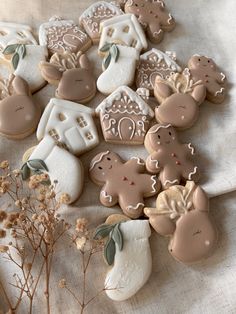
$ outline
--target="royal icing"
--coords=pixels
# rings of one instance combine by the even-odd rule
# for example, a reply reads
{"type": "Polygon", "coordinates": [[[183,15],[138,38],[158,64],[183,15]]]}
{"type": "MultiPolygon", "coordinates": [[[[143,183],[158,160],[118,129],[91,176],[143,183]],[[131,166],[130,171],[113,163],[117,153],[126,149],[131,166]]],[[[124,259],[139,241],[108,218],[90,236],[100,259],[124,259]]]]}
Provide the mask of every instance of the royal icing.
{"type": "Polygon", "coordinates": [[[150,175],[145,173],[145,165],[138,159],[133,158],[124,163],[117,154],[110,152],[104,152],[95,156],[91,162],[90,170],[89,171],[91,179],[98,185],[103,185],[102,191],[100,194],[100,200],[103,205],[109,207],[113,206],[118,203],[126,215],[132,218],[137,218],[142,215],[144,204],[144,197],[149,197],[158,193],[160,187],[156,176],[150,175]]]}
{"type": "Polygon", "coordinates": [[[146,166],[148,171],[152,173],[160,173],[159,177],[163,187],[165,189],[172,185],[176,184],[180,184],[181,180],[192,180],[197,178],[198,169],[190,159],[193,153],[193,147],[188,144],[183,144],[179,142],[175,129],[170,125],[154,125],[148,132],[145,138],[145,146],[148,151],[152,155],[149,155],[146,161],[146,166]]]}
{"type": "Polygon", "coordinates": [[[72,154],[79,155],[95,147],[99,143],[99,139],[95,124],[92,117],[93,113],[92,109],[76,103],[60,99],[52,98],[45,109],[38,126],[37,133],[37,137],[39,141],[48,134],[57,142],[62,143],[72,154]]]}
{"type": "Polygon", "coordinates": [[[122,86],[104,100],[102,102],[96,109],[96,113],[100,115],[100,119],[103,133],[105,140],[109,142],[117,142],[138,144],[142,144],[149,125],[150,121],[154,115],[153,111],[141,97],[136,94],[133,90],[126,86],[122,86]]]}

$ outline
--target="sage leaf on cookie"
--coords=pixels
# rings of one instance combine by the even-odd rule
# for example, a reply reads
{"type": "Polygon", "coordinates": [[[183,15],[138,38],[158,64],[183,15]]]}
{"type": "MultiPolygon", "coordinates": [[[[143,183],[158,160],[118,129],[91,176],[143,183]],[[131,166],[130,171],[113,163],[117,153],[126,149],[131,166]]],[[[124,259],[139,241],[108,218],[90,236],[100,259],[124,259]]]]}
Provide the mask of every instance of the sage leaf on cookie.
{"type": "Polygon", "coordinates": [[[28,160],[26,163],[29,168],[35,172],[39,171],[40,170],[48,171],[48,168],[44,161],[39,159],[31,159],[33,160],[28,160]]]}
{"type": "Polygon", "coordinates": [[[122,251],[123,245],[123,237],[121,232],[119,228],[119,224],[116,224],[113,230],[112,234],[112,238],[118,246],[120,251],[122,251]]]}
{"type": "Polygon", "coordinates": [[[24,179],[24,181],[28,179],[30,176],[30,170],[27,164],[24,164],[21,169],[21,176],[23,181],[24,179]]]}
{"type": "Polygon", "coordinates": [[[109,239],[106,244],[104,250],[104,255],[106,262],[107,260],[108,265],[112,265],[113,264],[116,251],[115,243],[111,236],[110,235],[109,239]]]}
{"type": "Polygon", "coordinates": [[[3,50],[3,54],[6,55],[14,54],[17,48],[18,44],[14,44],[10,45],[6,46],[7,47],[3,50]]]}
{"type": "Polygon", "coordinates": [[[17,52],[13,55],[12,60],[12,64],[14,69],[16,70],[19,62],[20,58],[19,54],[17,52]]]}
{"type": "Polygon", "coordinates": [[[19,55],[23,60],[26,54],[26,49],[25,45],[21,44],[23,45],[19,45],[17,49],[17,51],[19,55]]]}
{"type": "Polygon", "coordinates": [[[106,52],[109,51],[112,45],[113,44],[107,43],[105,44],[104,45],[101,49],[100,47],[100,51],[102,52],[106,52]]]}
{"type": "Polygon", "coordinates": [[[118,47],[114,44],[113,44],[110,50],[110,52],[115,61],[116,63],[119,57],[119,51],[118,47]]]}
{"type": "Polygon", "coordinates": [[[94,239],[99,239],[107,237],[109,235],[113,228],[113,225],[103,224],[97,228],[94,235],[94,239]]]}
{"type": "Polygon", "coordinates": [[[112,57],[110,53],[106,56],[108,57],[105,57],[104,61],[103,59],[103,65],[105,69],[107,69],[111,61],[112,57]]]}

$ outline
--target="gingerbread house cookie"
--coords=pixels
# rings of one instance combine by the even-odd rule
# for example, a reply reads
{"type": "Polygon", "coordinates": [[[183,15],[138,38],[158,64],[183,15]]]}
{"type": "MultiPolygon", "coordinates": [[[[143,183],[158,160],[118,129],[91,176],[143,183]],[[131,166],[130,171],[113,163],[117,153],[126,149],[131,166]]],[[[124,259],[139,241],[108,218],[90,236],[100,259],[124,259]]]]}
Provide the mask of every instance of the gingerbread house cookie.
{"type": "Polygon", "coordinates": [[[61,144],[68,150],[75,155],[79,155],[95,147],[99,143],[99,139],[94,121],[92,116],[94,112],[92,109],[76,103],[68,101],[55,98],[52,98],[48,104],[41,118],[37,131],[37,136],[38,140],[42,140],[46,135],[51,135],[57,143],[61,144]]]}
{"type": "Polygon", "coordinates": [[[136,84],[137,88],[145,88],[153,93],[154,85],[156,77],[159,76],[164,79],[167,79],[172,73],[181,72],[181,68],[176,62],[176,54],[172,52],[167,52],[165,53],[157,49],[153,48],[139,57],[140,59],[137,67],[136,76],[136,84]]]}
{"type": "Polygon", "coordinates": [[[132,14],[124,14],[122,15],[116,16],[112,18],[101,23],[100,28],[101,36],[99,46],[99,52],[102,54],[100,50],[106,43],[114,43],[121,44],[135,48],[140,52],[142,50],[147,48],[147,42],[146,37],[143,30],[136,17],[132,14]]]}
{"type": "Polygon", "coordinates": [[[99,41],[100,37],[99,31],[100,27],[100,23],[105,20],[107,20],[117,15],[119,15],[123,14],[122,10],[116,5],[115,4],[103,1],[98,1],[85,10],[79,19],[79,24],[83,27],[94,43],[96,43],[99,41]]]}
{"type": "Polygon", "coordinates": [[[74,52],[75,53],[79,51],[83,52],[90,48],[91,44],[91,41],[87,34],[80,29],[78,25],[76,25],[74,21],[70,20],[64,20],[60,17],[52,17],[49,21],[41,25],[39,29],[39,39],[40,45],[44,45],[48,48],[50,55],[57,52],[62,53],[66,51],[74,52]]]}
{"type": "Polygon", "coordinates": [[[150,121],[153,118],[154,114],[152,110],[142,98],[135,92],[127,86],[121,86],[114,92],[103,101],[96,109],[96,113],[100,115],[100,119],[103,133],[105,141],[114,143],[133,144],[143,144],[145,135],[148,129],[150,121]]]}

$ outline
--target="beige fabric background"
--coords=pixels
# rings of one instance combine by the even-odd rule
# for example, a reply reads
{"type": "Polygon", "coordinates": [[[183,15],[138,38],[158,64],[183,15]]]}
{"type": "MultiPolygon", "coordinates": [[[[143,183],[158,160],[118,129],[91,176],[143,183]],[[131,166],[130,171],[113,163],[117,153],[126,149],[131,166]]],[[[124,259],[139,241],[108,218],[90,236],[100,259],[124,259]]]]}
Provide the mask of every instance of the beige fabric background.
{"type": "MultiPolygon", "coordinates": [[[[180,134],[182,140],[191,141],[196,146],[198,153],[197,158],[202,170],[202,183],[210,195],[218,195],[236,189],[236,139],[236,105],[236,60],[235,56],[236,44],[235,36],[236,22],[235,18],[236,4],[234,0],[198,0],[194,1],[184,0],[166,1],[178,23],[176,29],[170,34],[166,35],[165,39],[158,47],[164,50],[175,50],[182,65],[186,63],[190,56],[195,53],[201,53],[213,57],[221,65],[229,80],[229,96],[223,105],[216,105],[205,102],[201,107],[201,112],[199,120],[193,128],[180,134]]],[[[211,211],[219,231],[219,243],[214,255],[205,261],[190,267],[175,262],[167,252],[168,240],[160,237],[153,233],[151,239],[151,243],[153,258],[153,272],[149,281],[137,295],[128,301],[119,303],[112,302],[104,295],[96,301],[90,305],[86,313],[93,314],[138,313],[143,314],[166,313],[170,314],[195,313],[220,314],[236,312],[236,253],[235,249],[236,233],[235,223],[236,219],[236,207],[235,202],[236,192],[212,199],[211,211]]],[[[54,15],[60,15],[66,18],[71,18],[77,21],[80,14],[93,0],[74,0],[66,1],[60,0],[0,0],[0,20],[15,22],[27,23],[34,27],[36,34],[39,24],[54,15]]],[[[66,218],[72,222],[79,216],[89,218],[93,225],[101,223],[110,213],[119,212],[119,208],[109,209],[100,206],[98,199],[99,189],[92,184],[87,176],[88,162],[96,153],[108,148],[120,153],[124,157],[135,155],[146,158],[147,154],[143,147],[126,147],[105,144],[101,137],[101,144],[94,150],[81,157],[85,167],[85,179],[84,192],[77,204],[78,208],[71,208],[65,211],[66,218]]],[[[72,298],[57,288],[58,279],[68,278],[79,292],[80,279],[76,281],[79,263],[76,253],[68,255],[68,250],[64,245],[58,251],[51,289],[57,292],[52,302],[53,313],[78,313],[78,309],[72,298]]],[[[0,138],[0,153],[1,159],[10,159],[15,168],[21,165],[20,159],[26,149],[37,143],[34,135],[22,141],[15,142],[0,138]]],[[[101,287],[106,269],[103,261],[95,260],[90,269],[90,277],[89,294],[92,295],[95,287],[101,287]]],[[[53,89],[48,86],[34,96],[37,101],[44,107],[53,94],[53,89]]],[[[97,75],[100,70],[100,62],[93,47],[88,53],[96,69],[97,75]]],[[[40,304],[35,306],[34,313],[44,313],[44,307],[40,304]]],[[[98,103],[101,97],[97,96],[89,105],[94,108],[98,103]]],[[[1,265],[7,270],[9,266],[0,260],[1,265]]],[[[154,199],[147,202],[153,203],[154,199]]]]}

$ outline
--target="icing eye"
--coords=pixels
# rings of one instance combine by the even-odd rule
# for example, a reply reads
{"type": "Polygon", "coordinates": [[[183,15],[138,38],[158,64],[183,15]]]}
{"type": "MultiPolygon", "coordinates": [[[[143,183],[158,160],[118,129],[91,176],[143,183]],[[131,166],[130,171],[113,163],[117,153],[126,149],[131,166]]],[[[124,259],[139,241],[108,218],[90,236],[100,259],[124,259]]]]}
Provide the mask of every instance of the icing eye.
{"type": "Polygon", "coordinates": [[[107,160],[111,161],[110,160],[112,159],[108,157],[107,156],[107,160]]]}
{"type": "Polygon", "coordinates": [[[210,60],[208,60],[208,63],[210,63],[210,60]]]}
{"type": "Polygon", "coordinates": [[[173,133],[169,132],[169,135],[172,136],[172,134],[173,133]]]}
{"type": "Polygon", "coordinates": [[[98,169],[102,170],[103,168],[99,166],[98,169]]]}
{"type": "Polygon", "coordinates": [[[159,134],[158,136],[159,140],[161,137],[159,134]]]}
{"type": "Polygon", "coordinates": [[[198,61],[200,62],[201,60],[199,57],[198,61]]]}

